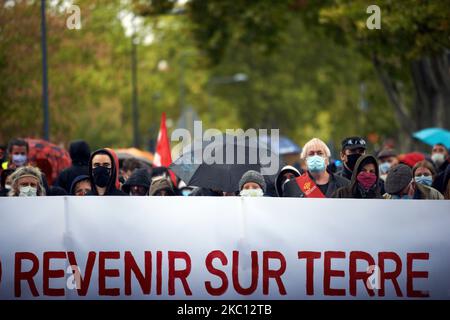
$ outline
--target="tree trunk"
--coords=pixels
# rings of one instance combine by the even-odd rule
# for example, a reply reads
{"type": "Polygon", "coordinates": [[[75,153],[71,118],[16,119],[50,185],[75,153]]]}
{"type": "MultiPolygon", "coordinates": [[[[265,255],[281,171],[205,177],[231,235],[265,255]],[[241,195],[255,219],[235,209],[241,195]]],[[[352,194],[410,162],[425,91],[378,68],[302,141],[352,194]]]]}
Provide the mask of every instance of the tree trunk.
{"type": "Polygon", "coordinates": [[[403,100],[397,83],[392,78],[386,71],[379,58],[374,55],[372,61],[376,72],[384,88],[390,102],[392,106],[399,125],[400,131],[398,132],[397,141],[401,141],[401,144],[397,145],[398,152],[406,152],[411,149],[413,143],[412,138],[412,133],[414,132],[415,128],[414,124],[409,114],[408,109],[403,100]]]}
{"type": "Polygon", "coordinates": [[[414,102],[410,108],[407,107],[402,99],[400,91],[394,79],[389,76],[378,57],[374,56],[372,60],[376,71],[382,83],[390,102],[393,107],[400,129],[398,140],[403,142],[399,149],[404,152],[411,151],[413,146],[415,150],[420,147],[420,143],[412,139],[412,133],[418,130],[430,127],[436,127],[449,128],[450,124],[450,52],[447,50],[440,55],[429,57],[425,57],[411,62],[410,70],[415,92],[414,102]]]}
{"type": "Polygon", "coordinates": [[[450,94],[450,68],[448,58],[448,54],[446,53],[441,55],[432,57],[426,57],[411,63],[411,70],[416,93],[416,100],[414,105],[415,109],[413,113],[416,117],[416,122],[419,129],[435,126],[444,127],[449,125],[448,118],[448,110],[450,107],[448,97],[450,94]]]}

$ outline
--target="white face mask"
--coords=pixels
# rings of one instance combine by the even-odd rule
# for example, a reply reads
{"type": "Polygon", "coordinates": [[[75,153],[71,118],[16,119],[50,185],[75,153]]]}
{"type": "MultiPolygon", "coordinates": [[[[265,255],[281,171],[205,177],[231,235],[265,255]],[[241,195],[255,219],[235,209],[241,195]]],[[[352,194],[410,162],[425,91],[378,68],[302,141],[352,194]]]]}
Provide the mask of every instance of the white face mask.
{"type": "Polygon", "coordinates": [[[17,154],[19,155],[12,155],[12,162],[17,166],[21,166],[25,165],[25,164],[27,160],[27,156],[25,155],[17,154]]]}
{"type": "Polygon", "coordinates": [[[431,157],[432,161],[438,166],[440,166],[445,160],[445,155],[442,153],[434,153],[431,157]]]}
{"type": "Polygon", "coordinates": [[[24,186],[26,187],[20,187],[19,192],[20,190],[19,196],[24,197],[37,196],[37,189],[33,187],[29,186],[24,186]]]}
{"type": "Polygon", "coordinates": [[[240,191],[240,196],[256,197],[260,197],[264,195],[263,190],[259,188],[257,189],[244,189],[240,191]]]}
{"type": "Polygon", "coordinates": [[[5,189],[11,190],[9,189],[11,189],[11,185],[7,184],[5,184],[5,189]]]}

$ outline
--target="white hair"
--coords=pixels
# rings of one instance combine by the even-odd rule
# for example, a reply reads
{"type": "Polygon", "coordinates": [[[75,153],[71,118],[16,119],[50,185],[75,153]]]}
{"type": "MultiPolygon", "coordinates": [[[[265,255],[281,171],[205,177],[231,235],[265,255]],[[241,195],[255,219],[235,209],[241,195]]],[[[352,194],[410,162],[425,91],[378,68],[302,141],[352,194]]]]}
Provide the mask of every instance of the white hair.
{"type": "Polygon", "coordinates": [[[306,143],[303,148],[300,157],[302,159],[306,159],[308,152],[312,149],[317,149],[322,150],[326,157],[329,158],[331,157],[331,153],[330,150],[326,144],[321,140],[317,138],[313,138],[306,143]]]}
{"type": "Polygon", "coordinates": [[[29,166],[25,166],[17,169],[11,176],[11,189],[8,194],[8,196],[18,196],[18,183],[19,179],[26,176],[30,176],[35,177],[38,181],[38,186],[37,195],[40,196],[45,196],[46,194],[45,189],[43,185],[42,175],[40,169],[36,167],[29,166]]]}

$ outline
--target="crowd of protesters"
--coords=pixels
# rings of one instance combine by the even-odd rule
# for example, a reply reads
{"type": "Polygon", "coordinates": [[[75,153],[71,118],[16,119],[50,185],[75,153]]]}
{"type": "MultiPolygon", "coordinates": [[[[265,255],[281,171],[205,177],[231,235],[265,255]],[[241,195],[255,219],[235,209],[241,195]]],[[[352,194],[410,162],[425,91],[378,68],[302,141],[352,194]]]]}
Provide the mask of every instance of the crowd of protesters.
{"type": "Polygon", "coordinates": [[[0,146],[1,177],[0,182],[0,196],[53,196],[62,195],[85,196],[89,195],[104,196],[259,196],[286,197],[308,197],[312,186],[321,197],[331,198],[382,199],[450,199],[450,162],[449,151],[443,143],[434,145],[429,156],[418,153],[411,153],[406,156],[401,156],[392,149],[384,149],[373,155],[368,154],[366,141],[360,137],[350,137],[343,140],[340,153],[340,161],[332,161],[329,147],[321,140],[317,138],[312,139],[305,144],[302,150],[299,161],[302,165],[297,167],[288,165],[281,168],[277,176],[272,180],[257,171],[251,170],[245,172],[236,187],[236,192],[226,192],[188,185],[173,175],[164,167],[153,168],[134,158],[126,159],[120,163],[115,152],[111,149],[105,148],[91,152],[89,145],[82,140],[71,142],[69,149],[72,165],[61,172],[53,185],[49,186],[46,178],[39,168],[30,164],[28,159],[29,147],[26,141],[21,139],[12,139],[7,146],[0,146]],[[299,177],[306,177],[308,186],[306,191],[298,181],[299,177]]]}

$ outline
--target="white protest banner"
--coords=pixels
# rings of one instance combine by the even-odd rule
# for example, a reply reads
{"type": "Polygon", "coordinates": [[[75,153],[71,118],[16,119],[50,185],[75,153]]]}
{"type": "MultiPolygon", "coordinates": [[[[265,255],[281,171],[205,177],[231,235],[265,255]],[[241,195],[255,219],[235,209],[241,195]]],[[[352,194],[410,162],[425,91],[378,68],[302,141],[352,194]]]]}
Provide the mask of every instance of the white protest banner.
{"type": "Polygon", "coordinates": [[[201,197],[37,197],[33,198],[0,198],[0,299],[367,299],[450,299],[450,201],[407,201],[277,198],[201,197]]]}

